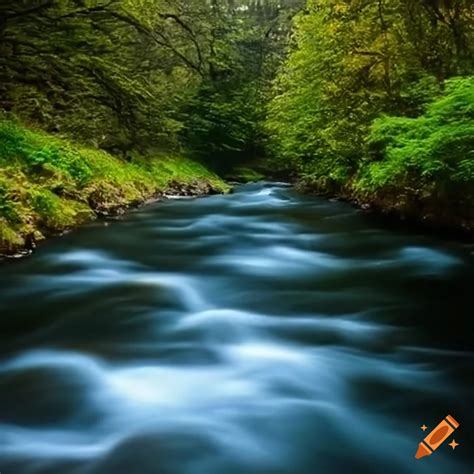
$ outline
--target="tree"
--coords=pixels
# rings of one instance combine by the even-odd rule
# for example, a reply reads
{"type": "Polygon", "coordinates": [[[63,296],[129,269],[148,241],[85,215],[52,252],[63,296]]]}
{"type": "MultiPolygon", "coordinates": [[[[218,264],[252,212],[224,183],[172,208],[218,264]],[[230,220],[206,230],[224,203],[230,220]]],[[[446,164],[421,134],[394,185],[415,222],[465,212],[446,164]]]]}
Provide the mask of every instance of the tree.
{"type": "Polygon", "coordinates": [[[214,165],[225,171],[240,162],[253,160],[264,154],[263,147],[264,134],[262,128],[265,115],[265,105],[270,95],[271,83],[282,60],[289,37],[291,20],[301,2],[296,0],[281,2],[270,0],[247,0],[249,1],[212,2],[209,33],[209,75],[202,83],[198,93],[186,109],[187,117],[183,134],[184,141],[194,154],[211,161],[214,165]]]}
{"type": "Polygon", "coordinates": [[[281,25],[290,23],[282,20],[283,12],[291,11],[272,0],[231,1],[227,0],[27,0],[21,2],[5,0],[0,7],[2,18],[0,25],[0,107],[51,132],[59,132],[127,157],[136,151],[142,153],[159,148],[179,148],[187,144],[197,155],[212,155],[222,161],[232,155],[252,150],[258,146],[264,84],[268,83],[285,37],[281,25]]]}
{"type": "Polygon", "coordinates": [[[458,0],[447,2],[424,0],[308,0],[305,11],[297,15],[292,50],[276,81],[266,126],[269,137],[269,151],[280,158],[281,165],[309,174],[324,188],[338,188],[350,183],[366,157],[366,140],[372,121],[382,113],[416,116],[423,112],[426,103],[441,92],[444,79],[453,75],[472,73],[473,13],[468,1],[458,0]]]}

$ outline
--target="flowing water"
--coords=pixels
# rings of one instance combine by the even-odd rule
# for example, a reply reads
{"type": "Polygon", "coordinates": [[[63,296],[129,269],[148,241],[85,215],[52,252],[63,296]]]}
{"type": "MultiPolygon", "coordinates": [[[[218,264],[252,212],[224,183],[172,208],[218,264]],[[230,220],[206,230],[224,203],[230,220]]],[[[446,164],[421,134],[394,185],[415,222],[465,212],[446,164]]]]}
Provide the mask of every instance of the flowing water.
{"type": "Polygon", "coordinates": [[[0,266],[0,473],[5,474],[409,474],[469,474],[474,471],[474,357],[472,333],[474,265],[474,247],[445,242],[401,229],[387,228],[346,204],[302,196],[282,184],[259,184],[239,187],[233,195],[152,204],[113,221],[96,223],[43,245],[32,258],[0,266]],[[415,461],[416,446],[427,435],[419,428],[425,423],[430,431],[449,413],[462,425],[433,455],[415,461]],[[448,444],[453,438],[460,444],[454,451],[448,444]]]}

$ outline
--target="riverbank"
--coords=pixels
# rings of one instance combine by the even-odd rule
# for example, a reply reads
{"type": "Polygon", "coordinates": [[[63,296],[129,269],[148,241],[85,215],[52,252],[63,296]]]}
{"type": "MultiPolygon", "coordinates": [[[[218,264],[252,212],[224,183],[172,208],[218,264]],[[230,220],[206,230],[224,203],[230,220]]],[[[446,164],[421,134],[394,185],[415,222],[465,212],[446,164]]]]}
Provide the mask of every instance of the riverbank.
{"type": "Polygon", "coordinates": [[[100,217],[119,214],[150,199],[170,194],[187,195],[201,195],[229,192],[229,186],[216,175],[201,164],[184,157],[177,156],[135,157],[129,161],[119,159],[103,151],[82,146],[65,139],[9,121],[0,121],[0,255],[7,256],[23,253],[28,253],[47,237],[59,234],[100,217]]]}
{"type": "Polygon", "coordinates": [[[301,190],[342,198],[374,212],[418,224],[437,230],[445,230],[474,235],[474,107],[474,77],[452,79],[445,82],[443,91],[425,105],[423,113],[414,117],[380,115],[358,131],[347,132],[337,140],[320,142],[313,150],[301,150],[299,157],[292,144],[306,141],[289,142],[286,135],[274,137],[283,144],[274,156],[278,157],[271,169],[280,168],[295,175],[301,190]],[[351,151],[339,149],[342,143],[359,143],[358,148],[351,151]]]}
{"type": "Polygon", "coordinates": [[[334,198],[346,202],[389,223],[404,223],[413,227],[462,240],[474,240],[474,211],[471,204],[468,200],[470,196],[466,196],[466,202],[436,200],[430,196],[423,198],[405,191],[406,190],[388,189],[378,193],[361,193],[349,185],[340,187],[336,186],[326,187],[317,182],[312,182],[304,177],[293,179],[293,183],[298,191],[304,194],[309,194],[334,198]]]}
{"type": "Polygon", "coordinates": [[[272,159],[261,161],[256,169],[249,168],[245,175],[241,177],[235,172],[232,176],[232,181],[243,183],[266,180],[274,182],[289,182],[299,193],[344,201],[389,224],[396,224],[407,225],[425,231],[430,231],[442,236],[451,237],[457,240],[463,240],[474,241],[474,208],[472,195],[467,192],[461,192],[450,200],[446,197],[439,199],[432,195],[413,192],[403,186],[383,188],[372,193],[360,190],[354,184],[354,180],[349,180],[346,184],[318,178],[313,179],[309,174],[299,174],[292,170],[279,169],[272,159]],[[260,179],[246,179],[245,176],[256,176],[260,179]]]}

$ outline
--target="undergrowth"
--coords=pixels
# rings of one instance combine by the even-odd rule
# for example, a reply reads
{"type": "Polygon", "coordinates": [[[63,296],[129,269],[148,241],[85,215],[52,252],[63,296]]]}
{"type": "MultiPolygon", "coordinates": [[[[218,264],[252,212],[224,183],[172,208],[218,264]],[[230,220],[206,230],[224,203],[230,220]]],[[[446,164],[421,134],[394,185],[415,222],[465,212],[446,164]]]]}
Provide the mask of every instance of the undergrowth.
{"type": "Polygon", "coordinates": [[[136,157],[130,162],[118,159],[103,151],[85,147],[43,132],[27,128],[12,120],[0,119],[0,253],[10,253],[39,240],[49,233],[56,233],[91,220],[98,214],[107,214],[144,201],[153,196],[165,192],[174,183],[186,184],[200,181],[219,192],[226,192],[228,188],[224,182],[202,165],[187,158],[163,156],[152,158],[136,157]]]}

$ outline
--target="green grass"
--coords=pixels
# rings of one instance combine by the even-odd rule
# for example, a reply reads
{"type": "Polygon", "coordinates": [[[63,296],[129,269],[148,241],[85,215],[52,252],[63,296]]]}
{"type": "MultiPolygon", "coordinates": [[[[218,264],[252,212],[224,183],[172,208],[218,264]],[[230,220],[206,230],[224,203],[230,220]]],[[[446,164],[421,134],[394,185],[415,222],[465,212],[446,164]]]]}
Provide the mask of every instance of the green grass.
{"type": "Polygon", "coordinates": [[[13,121],[2,119],[0,123],[0,253],[11,253],[23,247],[28,240],[39,241],[46,235],[59,232],[94,219],[97,214],[106,214],[142,202],[155,195],[166,192],[169,187],[178,183],[184,185],[199,181],[219,192],[226,192],[230,189],[220,178],[202,165],[184,157],[157,157],[151,158],[137,157],[131,163],[120,160],[100,150],[88,148],[40,131],[27,128],[13,121]]]}

